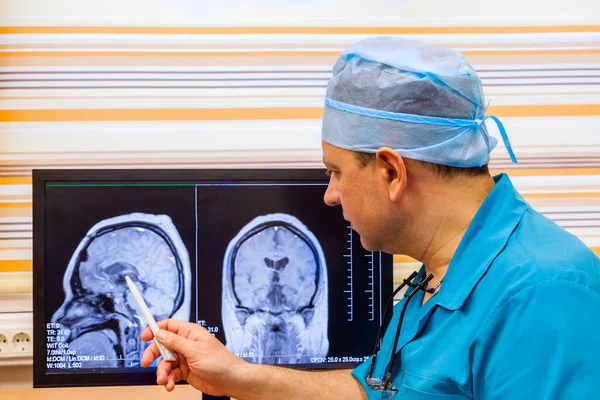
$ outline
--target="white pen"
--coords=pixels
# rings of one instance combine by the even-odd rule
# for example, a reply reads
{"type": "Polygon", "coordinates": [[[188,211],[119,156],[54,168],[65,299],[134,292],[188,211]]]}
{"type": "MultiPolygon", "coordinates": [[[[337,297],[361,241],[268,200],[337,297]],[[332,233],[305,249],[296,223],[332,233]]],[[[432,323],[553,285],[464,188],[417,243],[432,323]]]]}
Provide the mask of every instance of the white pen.
{"type": "MultiPolygon", "coordinates": [[[[152,331],[154,336],[156,336],[156,334],[159,329],[151,313],[137,288],[129,277],[125,275],[125,279],[143,317],[146,320],[152,331]]],[[[170,350],[160,343],[155,338],[154,340],[157,347],[163,358],[168,361],[176,361],[176,359],[170,350]]]]}

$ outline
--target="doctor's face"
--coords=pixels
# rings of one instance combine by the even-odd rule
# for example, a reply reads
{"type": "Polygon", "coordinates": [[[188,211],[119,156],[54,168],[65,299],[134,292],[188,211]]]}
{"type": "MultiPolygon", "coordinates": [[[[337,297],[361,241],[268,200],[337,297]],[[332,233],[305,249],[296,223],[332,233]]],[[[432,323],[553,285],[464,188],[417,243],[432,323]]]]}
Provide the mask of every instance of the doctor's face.
{"type": "Polygon", "coordinates": [[[377,170],[374,162],[366,166],[361,166],[355,154],[351,151],[339,148],[322,141],[323,161],[330,175],[330,181],[324,197],[325,203],[330,206],[341,206],[345,219],[351,223],[352,227],[360,236],[363,247],[369,251],[377,251],[385,247],[386,217],[386,195],[385,188],[377,177],[377,170]]]}

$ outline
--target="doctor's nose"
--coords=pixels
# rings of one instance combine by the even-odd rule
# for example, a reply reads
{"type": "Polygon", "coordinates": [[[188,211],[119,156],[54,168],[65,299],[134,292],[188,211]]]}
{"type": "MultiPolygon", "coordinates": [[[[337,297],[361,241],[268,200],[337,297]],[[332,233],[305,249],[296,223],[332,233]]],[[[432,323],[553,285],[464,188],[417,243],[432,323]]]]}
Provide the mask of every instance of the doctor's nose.
{"type": "Polygon", "coordinates": [[[324,196],[324,201],[326,205],[331,206],[336,206],[341,204],[339,191],[337,189],[337,184],[332,183],[332,179],[330,181],[324,196]]]}

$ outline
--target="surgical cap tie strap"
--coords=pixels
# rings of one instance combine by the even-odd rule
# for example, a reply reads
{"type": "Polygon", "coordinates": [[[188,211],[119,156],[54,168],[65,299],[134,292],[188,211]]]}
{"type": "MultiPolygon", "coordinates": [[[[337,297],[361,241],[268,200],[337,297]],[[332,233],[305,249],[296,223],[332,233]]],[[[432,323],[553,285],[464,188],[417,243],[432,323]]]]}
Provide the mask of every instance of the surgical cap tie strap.
{"type": "Polygon", "coordinates": [[[513,163],[518,163],[518,162],[514,153],[506,132],[506,131],[501,121],[495,116],[486,116],[482,121],[481,119],[481,123],[486,119],[491,118],[496,124],[498,128],[501,135],[503,141],[513,163]]]}
{"type": "Polygon", "coordinates": [[[325,105],[337,110],[341,111],[374,118],[411,123],[447,126],[454,126],[471,127],[479,129],[485,119],[490,118],[494,120],[498,127],[504,143],[513,163],[517,163],[517,161],[504,127],[497,117],[493,116],[487,116],[482,119],[469,120],[467,119],[448,118],[424,116],[413,114],[398,113],[394,112],[372,109],[337,101],[327,97],[325,99],[325,105]]]}

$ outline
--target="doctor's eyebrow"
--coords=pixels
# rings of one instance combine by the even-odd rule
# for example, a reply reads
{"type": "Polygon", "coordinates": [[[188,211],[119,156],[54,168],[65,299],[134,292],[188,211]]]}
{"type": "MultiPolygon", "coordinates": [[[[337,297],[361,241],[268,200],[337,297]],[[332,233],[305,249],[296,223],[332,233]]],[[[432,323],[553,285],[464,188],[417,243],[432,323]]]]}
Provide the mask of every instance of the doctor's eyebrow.
{"type": "Polygon", "coordinates": [[[322,161],[324,165],[328,168],[330,167],[335,168],[337,168],[337,166],[333,163],[327,159],[325,158],[323,158],[322,161]]]}

